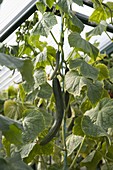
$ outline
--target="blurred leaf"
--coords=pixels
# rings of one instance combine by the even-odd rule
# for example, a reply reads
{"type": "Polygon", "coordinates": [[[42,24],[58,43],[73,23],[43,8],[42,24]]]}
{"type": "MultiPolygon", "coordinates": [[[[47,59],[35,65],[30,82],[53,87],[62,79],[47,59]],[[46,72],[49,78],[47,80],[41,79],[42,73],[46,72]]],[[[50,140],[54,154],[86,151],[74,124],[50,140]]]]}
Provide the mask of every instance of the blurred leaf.
{"type": "Polygon", "coordinates": [[[42,13],[44,13],[46,10],[46,6],[43,1],[44,0],[41,0],[37,2],[36,5],[37,9],[42,13]]]}
{"type": "MultiPolygon", "coordinates": [[[[20,154],[16,153],[15,153],[11,156],[13,157],[7,158],[7,163],[12,166],[12,170],[32,170],[32,168],[23,162],[23,161],[20,156],[20,154]]],[[[7,169],[7,168],[6,167],[6,169],[7,169]]],[[[9,170],[9,169],[8,168],[8,170],[9,170]]]]}
{"type": "Polygon", "coordinates": [[[26,112],[25,115],[28,115],[24,118],[23,123],[24,131],[23,136],[24,140],[29,142],[30,141],[35,139],[39,134],[41,132],[45,129],[49,127],[51,122],[52,118],[51,114],[50,114],[44,110],[40,109],[36,109],[38,108],[34,109],[30,109],[25,111],[26,112]]]}
{"type": "Polygon", "coordinates": [[[51,165],[50,164],[50,168],[49,166],[47,170],[63,170],[63,166],[58,164],[55,164],[55,163],[51,165]]]}
{"type": "Polygon", "coordinates": [[[106,32],[106,27],[108,27],[104,24],[100,24],[97,26],[92,30],[86,33],[86,39],[89,40],[92,36],[101,35],[105,30],[106,32]]]}
{"type": "Polygon", "coordinates": [[[82,22],[72,13],[66,18],[66,21],[68,29],[71,29],[74,33],[76,31],[77,32],[81,32],[83,30],[84,26],[82,22]]]}
{"type": "Polygon", "coordinates": [[[22,142],[22,130],[23,130],[22,126],[18,120],[18,122],[11,119],[7,117],[5,117],[1,115],[0,116],[0,130],[1,130],[3,134],[9,142],[14,144],[17,145],[21,144],[22,142]]]}
{"type": "Polygon", "coordinates": [[[37,35],[38,34],[44,36],[46,36],[46,38],[49,34],[53,26],[57,24],[57,22],[56,18],[54,14],[47,12],[49,13],[44,13],[42,18],[37,24],[33,31],[33,34],[37,35]]]}
{"type": "Polygon", "coordinates": [[[83,0],[71,0],[80,6],[83,6],[83,0]]]}
{"type": "Polygon", "coordinates": [[[87,80],[87,93],[88,97],[92,104],[96,104],[101,98],[103,91],[103,83],[99,81],[92,82],[91,80],[87,80]]]}
{"type": "Polygon", "coordinates": [[[106,65],[101,63],[99,63],[96,65],[96,68],[100,69],[99,70],[99,74],[98,78],[100,81],[105,79],[109,78],[109,71],[106,65]]]}
{"type": "Polygon", "coordinates": [[[92,105],[89,99],[87,97],[85,100],[85,97],[81,104],[81,109],[83,113],[92,108],[92,105]]]}
{"type": "Polygon", "coordinates": [[[38,97],[46,99],[49,99],[50,98],[53,91],[51,86],[46,82],[46,83],[40,85],[40,89],[38,93],[38,97]]]}
{"type": "Polygon", "coordinates": [[[70,10],[70,6],[72,5],[72,2],[67,0],[59,0],[57,4],[63,12],[64,12],[68,14],[69,14],[70,10]]]}
{"type": "Polygon", "coordinates": [[[113,127],[113,100],[108,98],[103,98],[97,105],[94,109],[93,107],[92,109],[85,112],[82,122],[82,128],[85,134],[89,136],[95,137],[99,137],[104,136],[108,137],[108,141],[109,139],[108,135],[107,133],[108,129],[113,127]]]}
{"type": "Polygon", "coordinates": [[[31,61],[32,60],[26,59],[22,60],[24,59],[22,59],[10,56],[3,53],[0,53],[0,63],[1,65],[5,65],[7,67],[11,69],[18,69],[22,75],[23,79],[27,81],[29,84],[33,84],[33,80],[34,82],[32,74],[33,70],[33,65],[31,61]]]}
{"type": "Polygon", "coordinates": [[[49,8],[53,8],[52,7],[54,3],[54,0],[46,0],[46,3],[49,8]]]}
{"type": "Polygon", "coordinates": [[[102,127],[98,125],[93,123],[93,122],[89,116],[85,115],[82,120],[82,129],[84,133],[88,136],[93,137],[97,137],[95,138],[100,137],[106,136],[107,138],[108,136],[106,132],[102,127]]]}
{"type": "Polygon", "coordinates": [[[35,143],[30,143],[23,146],[20,153],[22,158],[27,163],[31,162],[37,155],[49,155],[53,153],[53,144],[51,142],[44,146],[39,145],[37,142],[33,142],[35,143]]]}
{"type": "Polygon", "coordinates": [[[3,133],[4,132],[10,129],[10,125],[15,125],[17,128],[22,130],[22,124],[18,121],[16,121],[7,117],[0,115],[0,129],[3,133]]]}
{"type": "Polygon", "coordinates": [[[45,49],[37,55],[35,61],[34,66],[35,64],[35,68],[44,68],[48,63],[49,65],[49,62],[47,58],[47,50],[45,49]]]}
{"type": "Polygon", "coordinates": [[[0,53],[0,65],[4,65],[9,68],[12,69],[19,69],[23,67],[24,61],[23,59],[22,61],[22,59],[7,55],[3,53],[0,53]]]}
{"type": "Polygon", "coordinates": [[[89,169],[94,170],[96,169],[98,164],[100,161],[102,157],[101,153],[98,151],[95,150],[91,152],[86,158],[82,160],[81,164],[83,165],[81,166],[86,166],[88,170],[91,170],[89,169]]]}
{"type": "Polygon", "coordinates": [[[22,142],[22,132],[18,127],[13,124],[9,126],[9,130],[3,132],[4,135],[7,140],[11,143],[15,144],[16,146],[22,144],[23,140],[22,142]]]}
{"type": "Polygon", "coordinates": [[[101,170],[109,170],[107,169],[112,170],[113,170],[113,163],[111,163],[107,164],[109,163],[102,165],[101,170]]]}
{"type": "Polygon", "coordinates": [[[3,170],[17,170],[16,167],[14,167],[11,163],[7,161],[3,158],[0,158],[0,169],[3,170]]]}
{"type": "Polygon", "coordinates": [[[110,80],[113,84],[113,67],[109,69],[109,72],[110,80]]]}
{"type": "Polygon", "coordinates": [[[74,135],[79,136],[84,136],[84,133],[81,126],[82,116],[80,116],[76,118],[74,122],[73,130],[72,131],[74,135]]]}
{"type": "Polygon", "coordinates": [[[24,62],[23,67],[18,70],[21,72],[23,79],[27,81],[30,85],[33,85],[34,81],[33,76],[33,62],[32,64],[31,60],[28,59],[24,60],[24,62]]]}
{"type": "Polygon", "coordinates": [[[22,102],[22,104],[25,100],[26,96],[25,91],[22,85],[23,84],[19,84],[19,95],[22,102]]]}
{"type": "Polygon", "coordinates": [[[82,75],[88,78],[90,78],[94,80],[96,80],[98,76],[98,70],[90,64],[89,64],[83,60],[78,58],[74,60],[70,60],[69,66],[70,64],[70,69],[75,69],[76,67],[80,67],[80,71],[82,75]]]}
{"type": "Polygon", "coordinates": [[[53,57],[56,57],[56,52],[55,48],[51,46],[47,46],[47,53],[48,57],[49,55],[53,57]]]}
{"type": "Polygon", "coordinates": [[[79,146],[83,139],[84,138],[80,136],[76,136],[72,134],[68,136],[66,140],[67,151],[67,153],[68,151],[67,156],[70,156],[77,147],[79,146]]]}
{"type": "Polygon", "coordinates": [[[68,39],[70,46],[71,47],[75,47],[75,49],[79,51],[84,51],[82,52],[87,53],[94,61],[97,57],[99,52],[99,50],[89,42],[85,40],[81,37],[79,33],[71,33],[68,38],[68,39]]]}
{"type": "Polygon", "coordinates": [[[46,83],[46,75],[45,70],[40,68],[41,69],[35,70],[34,75],[35,84],[34,86],[35,90],[37,88],[42,84],[46,83]]]}
{"type": "MultiPolygon", "coordinates": [[[[103,89],[103,85],[102,83],[98,81],[94,81],[94,83],[91,79],[87,79],[87,78],[80,75],[77,71],[73,70],[72,70],[68,72],[67,73],[65,77],[65,87],[68,92],[72,94],[76,97],[76,96],[80,96],[81,90],[84,88],[82,87],[87,87],[87,93],[88,97],[92,104],[96,104],[100,99],[102,95],[103,89]]],[[[89,74],[87,71],[86,74],[88,73],[89,74]]]]}
{"type": "Polygon", "coordinates": [[[79,75],[77,71],[73,70],[72,70],[68,72],[67,73],[65,77],[65,87],[67,91],[75,96],[80,96],[80,93],[83,87],[86,86],[86,82],[87,83],[85,78],[83,76],[79,75]]]}
{"type": "Polygon", "coordinates": [[[16,98],[18,90],[19,89],[17,89],[13,86],[9,86],[8,89],[8,97],[11,98],[16,98]]]}
{"type": "Polygon", "coordinates": [[[112,145],[108,147],[108,151],[106,155],[107,157],[108,158],[112,160],[113,160],[113,144],[110,144],[112,145]]]}
{"type": "Polygon", "coordinates": [[[108,17],[107,13],[105,9],[101,7],[99,7],[95,9],[89,18],[89,21],[93,21],[94,22],[99,23],[103,20],[106,20],[108,17]]]}
{"type": "Polygon", "coordinates": [[[4,115],[8,117],[16,120],[21,118],[22,116],[22,112],[23,114],[24,109],[22,105],[22,104],[19,103],[15,101],[11,100],[6,100],[4,103],[4,115]]]}

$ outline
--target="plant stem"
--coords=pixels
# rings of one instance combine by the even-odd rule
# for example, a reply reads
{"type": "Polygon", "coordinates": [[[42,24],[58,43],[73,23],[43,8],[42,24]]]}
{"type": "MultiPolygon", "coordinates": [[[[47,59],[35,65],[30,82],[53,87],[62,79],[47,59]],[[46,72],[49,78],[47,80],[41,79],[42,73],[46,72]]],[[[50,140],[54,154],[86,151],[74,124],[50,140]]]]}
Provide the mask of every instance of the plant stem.
{"type": "Polygon", "coordinates": [[[73,169],[72,168],[75,164],[79,154],[84,143],[86,136],[87,135],[85,135],[78,150],[76,155],[72,163],[69,168],[69,170],[73,169]]]}
{"type": "Polygon", "coordinates": [[[59,44],[56,39],[51,30],[50,33],[52,37],[56,43],[58,46],[59,44]]]}
{"type": "MultiPolygon", "coordinates": [[[[68,169],[67,164],[67,154],[66,139],[66,131],[67,133],[66,124],[66,114],[64,110],[64,116],[63,120],[62,133],[63,142],[64,150],[64,170],[67,170],[68,169]]],[[[64,75],[64,67],[63,69],[64,61],[64,52],[63,48],[64,42],[64,15],[61,11],[61,29],[60,40],[61,54],[61,61],[62,71],[62,75],[64,75]]],[[[64,91],[64,76],[62,76],[63,82],[62,80],[63,84],[62,88],[63,96],[63,100],[64,98],[64,94],[65,96],[64,91]]],[[[64,104],[65,106],[65,103],[64,104]]]]}
{"type": "Polygon", "coordinates": [[[107,36],[108,36],[111,41],[112,41],[112,39],[107,32],[106,30],[105,32],[107,36]]]}

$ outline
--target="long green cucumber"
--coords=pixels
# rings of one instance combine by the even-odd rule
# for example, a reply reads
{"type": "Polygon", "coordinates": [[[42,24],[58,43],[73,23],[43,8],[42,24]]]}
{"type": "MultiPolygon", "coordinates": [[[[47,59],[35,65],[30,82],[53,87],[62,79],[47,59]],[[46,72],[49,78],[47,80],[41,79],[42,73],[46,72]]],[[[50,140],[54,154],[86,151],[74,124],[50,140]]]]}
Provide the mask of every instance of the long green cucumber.
{"type": "Polygon", "coordinates": [[[55,120],[53,124],[48,133],[40,143],[40,145],[45,145],[51,141],[58,131],[61,125],[63,117],[64,111],[64,106],[62,94],[60,85],[59,81],[56,77],[54,78],[53,79],[53,91],[55,99],[56,111],[55,120]]]}

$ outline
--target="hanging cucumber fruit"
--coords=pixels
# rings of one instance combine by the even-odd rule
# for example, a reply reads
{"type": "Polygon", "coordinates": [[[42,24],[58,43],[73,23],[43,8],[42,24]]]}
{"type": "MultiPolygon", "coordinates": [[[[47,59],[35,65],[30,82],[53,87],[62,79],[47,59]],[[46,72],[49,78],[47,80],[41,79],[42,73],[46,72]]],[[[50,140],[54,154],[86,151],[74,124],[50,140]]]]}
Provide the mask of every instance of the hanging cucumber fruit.
{"type": "Polygon", "coordinates": [[[53,139],[57,133],[61,125],[63,117],[64,111],[64,106],[63,99],[62,95],[61,88],[59,81],[57,77],[53,78],[53,92],[55,100],[56,109],[55,120],[53,124],[48,133],[40,143],[40,145],[45,145],[53,139]]]}

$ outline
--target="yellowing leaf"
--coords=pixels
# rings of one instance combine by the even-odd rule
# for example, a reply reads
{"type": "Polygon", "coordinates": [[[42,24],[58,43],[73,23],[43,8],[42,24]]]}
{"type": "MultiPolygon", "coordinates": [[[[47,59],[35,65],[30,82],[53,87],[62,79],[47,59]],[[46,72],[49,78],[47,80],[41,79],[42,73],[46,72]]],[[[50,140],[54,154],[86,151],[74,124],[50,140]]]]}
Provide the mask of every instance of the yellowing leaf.
{"type": "Polygon", "coordinates": [[[98,8],[97,7],[89,18],[89,20],[97,23],[100,23],[100,21],[105,20],[109,17],[108,16],[105,10],[103,9],[105,8],[99,7],[98,8]]]}
{"type": "Polygon", "coordinates": [[[99,73],[98,78],[99,80],[103,80],[109,78],[109,71],[107,67],[107,66],[101,63],[100,63],[96,65],[96,69],[97,67],[99,69],[99,73]]]}

